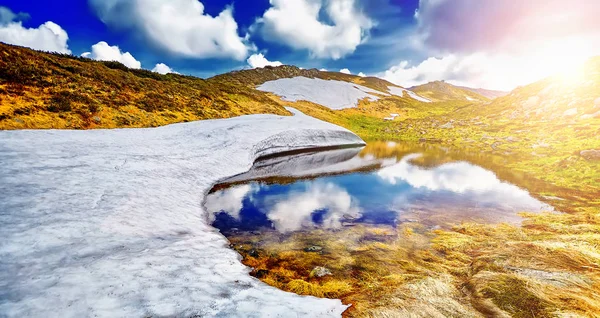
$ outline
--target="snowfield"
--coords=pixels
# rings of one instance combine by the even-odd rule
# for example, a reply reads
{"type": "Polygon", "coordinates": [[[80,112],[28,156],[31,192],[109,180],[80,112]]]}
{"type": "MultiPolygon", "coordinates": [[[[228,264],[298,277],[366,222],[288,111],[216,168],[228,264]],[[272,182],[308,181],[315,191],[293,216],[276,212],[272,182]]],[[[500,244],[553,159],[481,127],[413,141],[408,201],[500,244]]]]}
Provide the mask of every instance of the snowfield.
{"type": "Polygon", "coordinates": [[[0,317],[143,317],[147,316],[290,317],[315,317],[338,316],[347,308],[340,301],[300,296],[273,288],[248,275],[249,269],[241,264],[239,255],[228,247],[228,241],[207,222],[208,216],[202,205],[203,198],[213,184],[219,180],[247,171],[258,156],[289,150],[337,145],[364,144],[362,140],[348,130],[312,118],[290,109],[296,116],[255,115],[179,124],[156,128],[77,131],[49,130],[0,131],[0,275],[0,317]]]}
{"type": "Polygon", "coordinates": [[[376,90],[357,84],[343,81],[331,80],[325,80],[317,78],[310,78],[299,76],[292,78],[284,78],[266,82],[256,88],[259,90],[271,93],[281,97],[283,100],[292,102],[304,100],[327,107],[334,110],[357,107],[359,101],[366,98],[375,101],[379,99],[379,96],[388,96],[393,95],[404,97],[405,92],[412,98],[421,102],[430,103],[430,100],[420,96],[409,90],[400,87],[390,86],[388,88],[389,93],[376,90]]]}
{"type": "Polygon", "coordinates": [[[388,86],[388,90],[389,90],[391,94],[402,97],[405,92],[409,97],[410,97],[416,100],[427,103],[431,103],[431,100],[428,99],[419,95],[414,92],[404,88],[391,86],[388,86]]]}
{"type": "Polygon", "coordinates": [[[374,101],[380,99],[375,95],[381,95],[390,96],[388,94],[356,84],[343,81],[331,80],[325,80],[317,78],[309,78],[300,76],[292,78],[284,78],[266,82],[256,88],[259,90],[272,93],[278,95],[284,100],[293,102],[302,100],[312,102],[335,110],[356,107],[359,101],[366,98],[374,101]]]}

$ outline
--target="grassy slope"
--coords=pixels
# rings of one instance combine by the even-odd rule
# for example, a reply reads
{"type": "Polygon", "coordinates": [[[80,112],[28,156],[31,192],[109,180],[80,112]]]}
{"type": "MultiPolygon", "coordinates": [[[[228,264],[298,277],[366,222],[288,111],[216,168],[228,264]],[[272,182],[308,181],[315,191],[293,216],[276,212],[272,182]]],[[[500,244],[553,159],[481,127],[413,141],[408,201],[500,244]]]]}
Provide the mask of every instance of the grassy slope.
{"type": "Polygon", "coordinates": [[[474,101],[484,102],[490,99],[472,90],[463,88],[446,83],[442,81],[435,81],[409,88],[410,90],[433,101],[449,101],[468,100],[469,97],[474,101]]]}
{"type": "Polygon", "coordinates": [[[132,70],[117,62],[99,62],[73,56],[44,53],[0,43],[0,129],[43,128],[74,128],[78,129],[128,127],[150,127],[179,122],[213,118],[222,118],[254,113],[289,114],[284,108],[267,97],[264,93],[242,86],[225,83],[209,82],[201,79],[173,74],[163,75],[144,70],[132,70]]]}

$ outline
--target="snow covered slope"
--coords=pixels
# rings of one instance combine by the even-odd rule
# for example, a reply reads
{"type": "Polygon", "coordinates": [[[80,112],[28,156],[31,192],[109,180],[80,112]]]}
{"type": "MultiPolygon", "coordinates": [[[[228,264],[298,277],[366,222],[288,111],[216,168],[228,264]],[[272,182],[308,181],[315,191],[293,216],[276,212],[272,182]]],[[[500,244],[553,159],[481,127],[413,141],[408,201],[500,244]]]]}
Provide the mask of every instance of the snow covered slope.
{"type": "Polygon", "coordinates": [[[257,87],[258,90],[273,93],[279,96],[284,100],[289,101],[294,101],[305,100],[337,110],[347,108],[356,107],[359,100],[366,98],[373,100],[378,100],[376,94],[381,95],[390,95],[364,86],[348,82],[335,80],[325,80],[317,78],[310,78],[299,76],[298,77],[277,79],[278,80],[268,81],[257,87]]]}
{"type": "Polygon", "coordinates": [[[407,89],[401,88],[402,87],[389,86],[388,89],[389,90],[391,94],[402,97],[405,93],[410,97],[414,99],[422,102],[429,103],[432,101],[428,99],[421,96],[420,96],[414,92],[407,89]]]}
{"type": "Polygon", "coordinates": [[[215,181],[246,171],[257,156],[287,150],[319,146],[362,144],[362,140],[347,130],[309,117],[292,110],[296,116],[255,115],[172,125],[158,128],[80,131],[57,130],[33,131],[0,131],[0,273],[0,317],[140,317],[144,316],[299,317],[339,316],[346,307],[338,300],[320,299],[287,293],[266,285],[248,275],[248,269],[240,263],[239,255],[228,248],[228,241],[207,223],[207,216],[201,205],[204,196],[215,181]]]}

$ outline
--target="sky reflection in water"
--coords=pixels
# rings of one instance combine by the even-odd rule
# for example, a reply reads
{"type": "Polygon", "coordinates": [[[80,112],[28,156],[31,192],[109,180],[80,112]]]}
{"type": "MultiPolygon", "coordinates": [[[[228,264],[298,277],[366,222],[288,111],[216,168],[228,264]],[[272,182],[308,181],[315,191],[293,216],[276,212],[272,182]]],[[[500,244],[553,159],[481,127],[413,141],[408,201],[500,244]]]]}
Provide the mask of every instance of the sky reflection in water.
{"type": "Polygon", "coordinates": [[[472,221],[490,223],[519,223],[521,218],[516,214],[521,211],[536,212],[552,210],[549,206],[530,196],[528,192],[498,179],[493,172],[464,161],[437,160],[425,153],[418,153],[399,148],[393,143],[380,143],[376,148],[368,147],[364,149],[345,149],[275,158],[256,163],[251,172],[226,180],[236,185],[213,192],[206,197],[205,206],[209,212],[214,226],[225,232],[232,230],[250,231],[272,229],[285,233],[318,227],[329,229],[334,229],[359,223],[395,225],[404,222],[417,222],[434,227],[472,221]],[[252,179],[261,181],[243,181],[252,179]]]}

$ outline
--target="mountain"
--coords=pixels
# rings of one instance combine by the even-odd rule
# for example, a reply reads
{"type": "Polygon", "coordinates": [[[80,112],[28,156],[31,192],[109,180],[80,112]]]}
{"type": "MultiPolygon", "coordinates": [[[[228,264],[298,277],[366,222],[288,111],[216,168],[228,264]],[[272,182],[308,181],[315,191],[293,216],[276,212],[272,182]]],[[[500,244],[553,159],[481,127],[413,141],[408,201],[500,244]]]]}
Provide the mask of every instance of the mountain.
{"type": "Polygon", "coordinates": [[[284,107],[262,92],[244,85],[237,85],[225,82],[209,81],[193,77],[174,74],[162,75],[145,70],[131,69],[118,62],[102,62],[74,56],[40,52],[25,48],[0,43],[0,129],[39,128],[73,128],[77,129],[131,127],[149,127],[202,119],[221,118],[257,113],[289,114],[284,107]]]}
{"type": "Polygon", "coordinates": [[[600,56],[589,60],[584,66],[570,74],[553,76],[537,82],[515,89],[507,95],[496,99],[486,106],[486,111],[480,115],[490,118],[509,120],[525,120],[530,123],[535,122],[541,123],[566,121],[571,122],[578,122],[585,121],[595,118],[600,118],[600,56]]]}
{"type": "Polygon", "coordinates": [[[500,97],[506,96],[510,92],[496,90],[492,90],[480,88],[473,88],[462,86],[456,86],[456,87],[470,91],[481,95],[486,97],[490,99],[494,99],[500,97]]]}
{"type": "Polygon", "coordinates": [[[473,102],[485,102],[490,100],[489,98],[471,89],[460,87],[447,83],[444,81],[436,81],[409,88],[408,89],[424,97],[436,102],[465,100],[473,102]]]}
{"type": "Polygon", "coordinates": [[[356,108],[361,103],[361,112],[382,118],[408,107],[417,107],[430,101],[406,89],[375,77],[362,77],[334,72],[325,72],[314,69],[306,70],[293,66],[269,67],[231,72],[207,79],[203,79],[175,74],[162,75],[145,70],[131,69],[118,62],[105,62],[69,55],[40,52],[25,48],[0,43],[0,129],[43,128],[61,128],[82,129],[128,127],[151,127],[186,121],[229,117],[257,113],[290,114],[283,107],[297,101],[307,101],[332,109],[356,108]]]}

